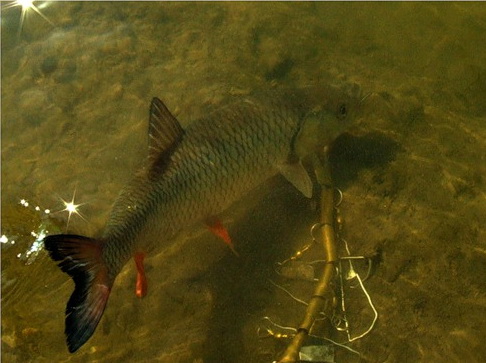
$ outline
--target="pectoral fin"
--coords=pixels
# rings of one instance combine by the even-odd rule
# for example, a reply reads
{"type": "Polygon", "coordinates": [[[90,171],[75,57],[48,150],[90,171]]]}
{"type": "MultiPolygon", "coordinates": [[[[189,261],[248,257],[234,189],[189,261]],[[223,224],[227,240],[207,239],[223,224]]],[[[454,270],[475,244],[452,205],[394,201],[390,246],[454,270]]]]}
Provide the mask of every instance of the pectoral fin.
{"type": "Polygon", "coordinates": [[[145,274],[143,262],[145,257],[145,253],[138,253],[134,255],[134,259],[136,264],[137,269],[137,273],[136,288],[135,293],[136,291],[136,296],[140,298],[144,297],[147,293],[147,280],[145,274]]]}
{"type": "Polygon", "coordinates": [[[239,257],[238,253],[235,249],[230,236],[228,232],[219,219],[215,218],[208,218],[205,222],[209,230],[215,235],[223,240],[225,244],[227,244],[234,254],[239,257]]]}
{"type": "Polygon", "coordinates": [[[282,175],[304,195],[308,198],[312,198],[313,185],[312,181],[307,171],[303,166],[301,162],[297,162],[295,163],[288,163],[280,165],[279,170],[282,175]]]}

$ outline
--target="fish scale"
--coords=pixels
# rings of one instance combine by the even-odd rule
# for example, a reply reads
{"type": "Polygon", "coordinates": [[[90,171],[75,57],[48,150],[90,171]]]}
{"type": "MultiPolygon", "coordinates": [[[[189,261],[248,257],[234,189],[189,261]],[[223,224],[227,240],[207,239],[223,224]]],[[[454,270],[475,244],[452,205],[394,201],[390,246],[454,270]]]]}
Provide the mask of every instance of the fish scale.
{"type": "Polygon", "coordinates": [[[44,246],[53,260],[58,261],[59,267],[73,278],[76,287],[66,306],[65,334],[69,351],[74,352],[82,346],[94,332],[104,310],[116,277],[130,258],[134,257],[138,271],[136,289],[138,297],[146,295],[146,281],[143,268],[143,258],[146,253],[156,253],[168,247],[176,234],[183,229],[201,221],[207,223],[211,230],[227,242],[227,231],[214,218],[252,190],[279,172],[309,198],[312,194],[312,182],[301,161],[329,143],[348,127],[360,102],[360,91],[354,86],[318,86],[294,90],[276,90],[258,93],[222,108],[204,118],[191,122],[184,131],[178,121],[158,98],[154,98],[150,108],[149,131],[149,153],[147,160],[129,184],[123,189],[115,202],[106,226],[99,239],[75,235],[52,235],[44,238],[44,246]]]}
{"type": "MultiPolygon", "coordinates": [[[[196,220],[220,213],[242,193],[261,183],[260,179],[268,179],[268,174],[275,174],[275,164],[279,161],[284,162],[290,152],[290,145],[288,141],[296,130],[299,120],[297,116],[292,119],[285,114],[277,118],[269,112],[266,117],[257,117],[251,104],[244,103],[236,112],[229,112],[196,122],[193,128],[189,127],[179,148],[171,158],[171,164],[164,177],[158,184],[154,193],[159,196],[158,211],[151,211],[157,215],[163,215],[168,222],[162,219],[157,222],[159,228],[155,235],[166,236],[169,240],[183,226],[192,224],[196,220]],[[277,133],[270,133],[269,122],[274,124],[277,133]],[[226,140],[224,148],[221,142],[207,142],[221,139],[226,140]],[[209,165],[207,160],[212,160],[216,165],[209,165]],[[285,127],[277,127],[280,123],[285,127]],[[223,121],[218,123],[214,119],[223,121]],[[258,141],[256,135],[261,137],[258,141]]],[[[126,209],[133,198],[129,198],[129,203],[122,199],[117,202],[123,205],[115,208],[118,211],[126,209]]],[[[140,246],[151,251],[152,238],[141,242],[149,245],[140,246]]],[[[149,195],[137,195],[137,199],[142,200],[154,197],[149,195]]],[[[127,249],[127,261],[132,255],[131,249],[127,249]]],[[[138,189],[128,192],[137,194],[138,189]]],[[[134,244],[140,243],[132,239],[134,244]]],[[[115,244],[120,244],[118,239],[115,244]]],[[[119,220],[119,216],[114,217],[119,220]]]]}

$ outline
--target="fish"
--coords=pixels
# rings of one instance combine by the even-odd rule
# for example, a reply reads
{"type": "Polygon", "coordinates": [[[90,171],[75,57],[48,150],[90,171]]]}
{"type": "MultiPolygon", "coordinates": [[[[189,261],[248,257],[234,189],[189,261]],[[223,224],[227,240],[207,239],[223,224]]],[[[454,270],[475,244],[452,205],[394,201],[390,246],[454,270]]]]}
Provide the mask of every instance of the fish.
{"type": "Polygon", "coordinates": [[[274,89],[256,92],[238,99],[190,123],[185,129],[159,98],[154,97],[150,103],[148,134],[148,156],[130,182],[123,188],[115,202],[105,227],[96,237],[67,234],[48,235],[43,239],[44,246],[52,260],[74,280],[74,290],[67,303],[65,314],[65,336],[69,353],[75,353],[93,335],[106,307],[109,296],[117,276],[128,261],[134,257],[137,268],[136,295],[142,298],[147,292],[147,282],[143,265],[144,257],[163,251],[183,228],[203,222],[234,250],[231,239],[218,217],[234,203],[272,177],[281,174],[305,196],[311,199],[313,191],[313,181],[303,162],[329,144],[351,125],[360,107],[361,91],[357,84],[327,84],[291,89],[274,89]]]}

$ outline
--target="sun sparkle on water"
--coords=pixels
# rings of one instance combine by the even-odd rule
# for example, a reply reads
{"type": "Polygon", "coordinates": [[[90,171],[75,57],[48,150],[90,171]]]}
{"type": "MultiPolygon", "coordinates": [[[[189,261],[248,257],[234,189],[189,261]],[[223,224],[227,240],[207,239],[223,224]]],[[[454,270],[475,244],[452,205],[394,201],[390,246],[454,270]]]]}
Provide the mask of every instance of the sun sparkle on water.
{"type": "Polygon", "coordinates": [[[68,203],[65,202],[66,211],[68,211],[70,213],[78,213],[77,207],[79,206],[73,203],[72,202],[68,203]]]}
{"type": "MultiPolygon", "coordinates": [[[[18,31],[18,36],[20,36],[26,16],[32,10],[35,12],[50,24],[54,26],[53,22],[44,15],[34,3],[35,0],[17,0],[13,1],[4,7],[4,9],[8,9],[14,7],[21,7],[20,25],[18,31]]],[[[40,6],[47,4],[44,1],[40,6]]]]}
{"type": "Polygon", "coordinates": [[[22,6],[23,11],[25,8],[26,10],[34,6],[33,5],[34,0],[18,0],[14,2],[18,5],[22,6]]]}
{"type": "Polygon", "coordinates": [[[66,201],[61,198],[61,200],[63,203],[65,207],[64,209],[59,212],[66,211],[68,212],[68,218],[67,220],[66,231],[68,227],[70,219],[72,214],[75,214],[82,218],[82,219],[86,221],[86,220],[80,213],[78,207],[84,204],[85,203],[76,204],[75,205],[74,200],[75,202],[76,188],[73,193],[72,201],[68,202],[66,201]]]}

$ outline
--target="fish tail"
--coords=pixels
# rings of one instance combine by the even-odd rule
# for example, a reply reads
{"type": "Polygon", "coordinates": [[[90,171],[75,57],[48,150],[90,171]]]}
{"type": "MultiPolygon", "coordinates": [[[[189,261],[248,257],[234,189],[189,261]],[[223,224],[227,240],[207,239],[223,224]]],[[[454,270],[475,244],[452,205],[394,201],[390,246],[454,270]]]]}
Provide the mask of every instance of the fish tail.
{"type": "Polygon", "coordinates": [[[93,334],[104,312],[113,282],[109,277],[107,267],[102,257],[102,244],[99,240],[77,235],[61,234],[48,236],[44,240],[44,245],[50,256],[55,261],[59,261],[58,266],[74,280],[75,287],[66,307],[65,332],[68,350],[72,353],[79,349],[93,334]]]}

